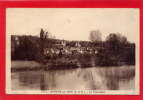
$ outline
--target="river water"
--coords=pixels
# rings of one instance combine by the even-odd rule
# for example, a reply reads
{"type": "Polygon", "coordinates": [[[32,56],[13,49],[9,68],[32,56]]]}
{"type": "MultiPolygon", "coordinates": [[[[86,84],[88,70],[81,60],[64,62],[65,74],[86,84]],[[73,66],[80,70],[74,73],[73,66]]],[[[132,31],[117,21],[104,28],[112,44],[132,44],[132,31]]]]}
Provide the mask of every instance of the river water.
{"type": "Polygon", "coordinates": [[[72,69],[62,70],[58,70],[40,71],[30,71],[16,72],[12,72],[11,78],[11,82],[12,90],[133,90],[135,87],[135,73],[134,66],[123,66],[121,67],[100,67],[82,68],[72,69]]]}

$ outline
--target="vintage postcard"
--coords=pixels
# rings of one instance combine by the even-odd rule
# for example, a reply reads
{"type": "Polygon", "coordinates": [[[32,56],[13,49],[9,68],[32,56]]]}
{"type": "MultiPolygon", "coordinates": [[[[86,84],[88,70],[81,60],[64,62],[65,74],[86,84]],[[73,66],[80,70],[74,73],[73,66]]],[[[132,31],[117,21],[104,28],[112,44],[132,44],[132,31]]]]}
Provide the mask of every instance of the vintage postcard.
{"type": "Polygon", "coordinates": [[[82,94],[93,95],[99,94],[103,95],[105,94],[116,95],[114,94],[123,95],[139,95],[139,51],[140,45],[139,41],[140,35],[140,31],[139,8],[7,8],[6,11],[6,93],[9,94],[82,94]]]}

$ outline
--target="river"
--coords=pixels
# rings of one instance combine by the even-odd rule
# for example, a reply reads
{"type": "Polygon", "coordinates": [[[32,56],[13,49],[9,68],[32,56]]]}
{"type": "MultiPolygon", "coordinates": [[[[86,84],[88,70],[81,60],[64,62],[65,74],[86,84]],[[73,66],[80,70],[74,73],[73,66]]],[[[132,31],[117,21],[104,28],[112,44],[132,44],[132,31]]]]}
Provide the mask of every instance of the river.
{"type": "Polygon", "coordinates": [[[11,74],[11,82],[12,90],[133,90],[135,87],[135,70],[134,66],[122,66],[120,67],[95,67],[71,69],[62,70],[58,70],[40,71],[31,71],[13,72],[11,74]]]}

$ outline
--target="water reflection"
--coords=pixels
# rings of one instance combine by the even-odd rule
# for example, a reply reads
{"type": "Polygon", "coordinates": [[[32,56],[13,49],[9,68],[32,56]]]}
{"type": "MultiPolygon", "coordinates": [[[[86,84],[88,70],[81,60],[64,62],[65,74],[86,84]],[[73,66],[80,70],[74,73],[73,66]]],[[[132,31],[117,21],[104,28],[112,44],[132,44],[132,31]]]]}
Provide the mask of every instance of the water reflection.
{"type": "Polygon", "coordinates": [[[121,67],[103,67],[85,68],[81,68],[66,70],[58,70],[40,71],[34,71],[16,72],[12,72],[12,89],[15,90],[23,90],[21,89],[28,90],[133,90],[134,88],[135,81],[134,78],[135,74],[134,70],[135,71],[133,66],[127,67],[123,67],[125,66],[121,67]]]}

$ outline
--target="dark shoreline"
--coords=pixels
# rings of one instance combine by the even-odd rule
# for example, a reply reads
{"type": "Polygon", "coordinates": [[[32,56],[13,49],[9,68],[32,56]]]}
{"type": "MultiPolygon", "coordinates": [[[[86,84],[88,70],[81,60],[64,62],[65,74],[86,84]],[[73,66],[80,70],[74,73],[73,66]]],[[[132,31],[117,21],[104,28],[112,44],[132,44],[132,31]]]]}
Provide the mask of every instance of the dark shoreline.
{"type": "MultiPolygon", "coordinates": [[[[81,68],[85,68],[100,67],[105,68],[112,67],[116,67],[114,66],[118,67],[122,67],[118,65],[108,66],[92,66],[92,64],[80,64],[80,66],[76,64],[51,64],[47,65],[49,64],[43,65],[42,63],[40,67],[39,65],[30,67],[30,64],[29,66],[15,67],[14,66],[11,68],[11,72],[15,72],[28,71],[37,71],[44,70],[42,71],[55,70],[63,70],[70,69],[68,70],[72,69],[81,68]]],[[[135,66],[133,65],[121,65],[124,66],[135,66]]]]}

